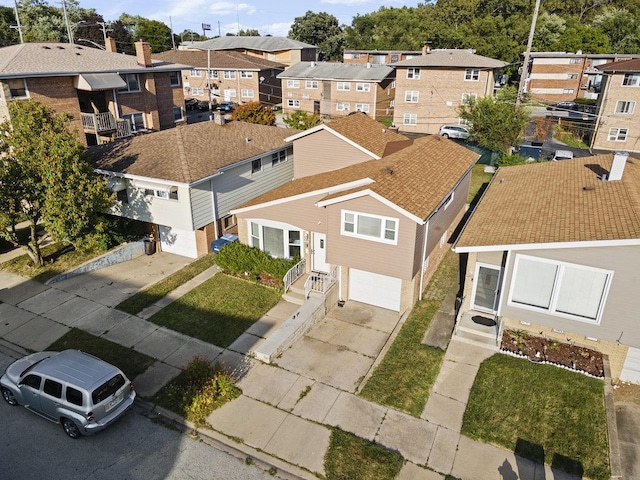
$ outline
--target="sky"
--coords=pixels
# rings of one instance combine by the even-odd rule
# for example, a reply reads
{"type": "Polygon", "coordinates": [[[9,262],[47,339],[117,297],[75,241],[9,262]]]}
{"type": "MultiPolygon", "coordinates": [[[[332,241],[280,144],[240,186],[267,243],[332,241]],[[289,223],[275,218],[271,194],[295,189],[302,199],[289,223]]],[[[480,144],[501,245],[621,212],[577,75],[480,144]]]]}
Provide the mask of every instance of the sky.
{"type": "MultiPolygon", "coordinates": [[[[109,0],[78,0],[82,8],[93,8],[108,21],[115,20],[124,12],[160,21],[173,28],[174,33],[178,34],[188,29],[202,34],[202,23],[210,24],[211,30],[206,36],[225,35],[229,33],[237,33],[238,29],[257,29],[261,35],[286,36],[294,19],[304,15],[308,10],[315,13],[326,12],[335,16],[342,25],[350,25],[354,16],[377,11],[381,6],[390,7],[414,7],[419,3],[426,3],[419,0],[247,0],[243,1],[189,0],[109,0]]],[[[0,5],[13,7],[15,2],[11,0],[0,0],[0,5]]],[[[60,0],[48,0],[49,4],[59,6],[60,0]]]]}

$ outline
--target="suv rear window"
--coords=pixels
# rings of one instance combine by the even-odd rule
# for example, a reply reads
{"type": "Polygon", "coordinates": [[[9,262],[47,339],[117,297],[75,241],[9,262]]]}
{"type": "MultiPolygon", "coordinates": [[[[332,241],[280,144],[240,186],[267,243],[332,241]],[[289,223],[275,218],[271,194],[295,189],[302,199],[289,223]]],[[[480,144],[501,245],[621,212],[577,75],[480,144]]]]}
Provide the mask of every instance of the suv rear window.
{"type": "Polygon", "coordinates": [[[125,378],[120,374],[118,374],[112,378],[108,381],[93,391],[92,395],[93,405],[97,404],[101,402],[117,392],[125,383],[125,378]]]}
{"type": "Polygon", "coordinates": [[[68,386],[66,390],[66,397],[67,401],[73,404],[80,406],[82,406],[83,403],[82,392],[74,388],[68,386]]]}

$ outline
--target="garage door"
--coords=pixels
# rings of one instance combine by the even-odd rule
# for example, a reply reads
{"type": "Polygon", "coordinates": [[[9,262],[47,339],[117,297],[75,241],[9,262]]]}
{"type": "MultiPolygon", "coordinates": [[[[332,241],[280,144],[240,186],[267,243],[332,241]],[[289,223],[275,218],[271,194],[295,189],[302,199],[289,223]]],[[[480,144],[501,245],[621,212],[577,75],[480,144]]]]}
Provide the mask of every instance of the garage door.
{"type": "Polygon", "coordinates": [[[174,228],[161,225],[158,224],[161,247],[162,251],[192,258],[197,258],[197,251],[195,233],[196,232],[174,228]]]}
{"type": "Polygon", "coordinates": [[[382,275],[355,269],[349,269],[349,299],[395,311],[400,311],[400,304],[402,280],[397,278],[382,275]]]}
{"type": "Polygon", "coordinates": [[[632,383],[640,384],[640,349],[630,347],[628,351],[626,359],[620,376],[620,380],[632,383]]]}

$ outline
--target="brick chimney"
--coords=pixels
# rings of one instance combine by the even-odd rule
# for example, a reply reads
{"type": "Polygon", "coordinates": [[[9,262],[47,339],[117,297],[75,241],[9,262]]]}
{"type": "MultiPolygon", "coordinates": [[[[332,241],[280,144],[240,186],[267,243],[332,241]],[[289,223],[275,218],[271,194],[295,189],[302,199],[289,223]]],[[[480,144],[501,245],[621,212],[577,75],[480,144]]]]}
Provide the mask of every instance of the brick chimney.
{"type": "Polygon", "coordinates": [[[107,52],[116,53],[117,53],[117,50],[115,38],[107,37],[105,46],[107,52]]]}
{"type": "Polygon", "coordinates": [[[614,153],[612,165],[607,180],[612,181],[621,180],[623,175],[624,170],[629,154],[625,151],[617,151],[614,153]]]}
{"type": "Polygon", "coordinates": [[[150,44],[143,41],[145,40],[141,40],[135,43],[136,55],[137,62],[139,66],[148,67],[152,67],[151,54],[151,49],[150,44]]]}

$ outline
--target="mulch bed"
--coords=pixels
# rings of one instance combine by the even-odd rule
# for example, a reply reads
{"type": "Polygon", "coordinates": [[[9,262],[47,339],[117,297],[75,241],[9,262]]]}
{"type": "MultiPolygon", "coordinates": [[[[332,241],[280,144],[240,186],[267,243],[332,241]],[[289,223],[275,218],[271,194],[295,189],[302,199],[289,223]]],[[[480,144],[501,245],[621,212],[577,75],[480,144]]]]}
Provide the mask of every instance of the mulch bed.
{"type": "Polygon", "coordinates": [[[269,274],[264,273],[257,275],[234,274],[228,270],[224,269],[223,273],[233,277],[254,282],[264,286],[276,289],[280,289],[283,288],[283,282],[269,274]]]}
{"type": "Polygon", "coordinates": [[[531,335],[519,330],[505,330],[502,337],[501,350],[525,357],[534,362],[544,362],[562,366],[597,377],[604,377],[604,368],[602,354],[592,349],[569,344],[546,338],[531,335]]]}

